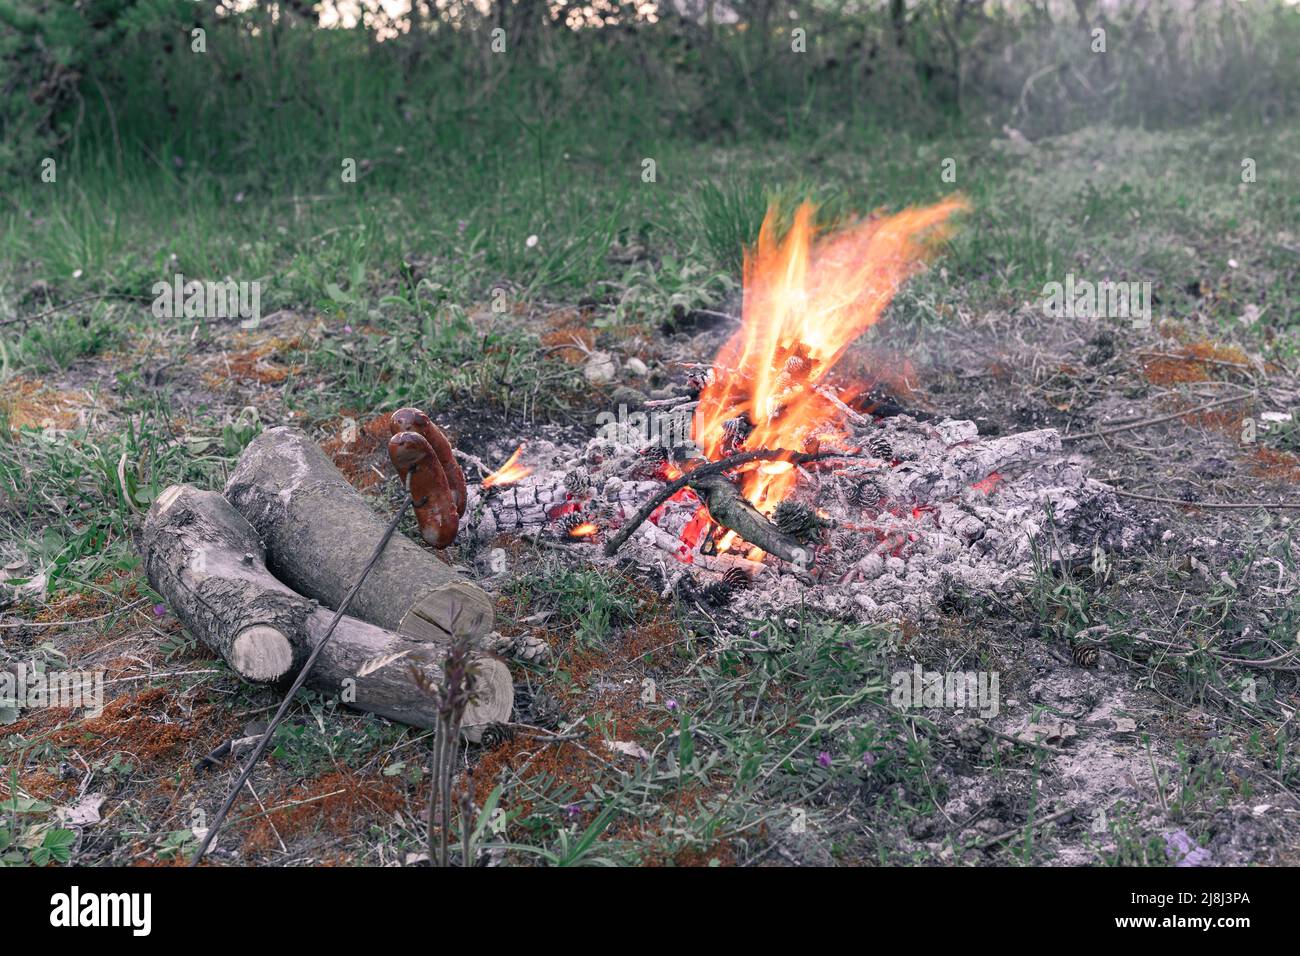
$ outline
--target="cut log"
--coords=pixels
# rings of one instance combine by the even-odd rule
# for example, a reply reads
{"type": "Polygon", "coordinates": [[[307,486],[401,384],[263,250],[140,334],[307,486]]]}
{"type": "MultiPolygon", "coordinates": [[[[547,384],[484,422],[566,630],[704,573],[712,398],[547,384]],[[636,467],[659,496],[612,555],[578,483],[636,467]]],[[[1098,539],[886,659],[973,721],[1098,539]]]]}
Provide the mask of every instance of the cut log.
{"type": "MultiPolygon", "coordinates": [[[[146,575],[188,630],[225,659],[235,672],[252,681],[275,681],[294,673],[326,633],[333,614],[289,588],[269,572],[256,531],[221,495],[178,484],[165,490],[154,503],[145,521],[142,543],[146,575]]],[[[420,687],[414,670],[428,683],[440,682],[444,649],[344,615],[314,666],[306,685],[338,696],[347,705],[423,728],[436,727],[436,705],[420,687]]],[[[477,693],[464,718],[463,731],[470,740],[478,740],[489,725],[510,720],[514,693],[508,667],[492,657],[476,657],[477,693]]]]}
{"type": "MultiPolygon", "coordinates": [[[[270,570],[293,590],[335,609],[359,576],[384,529],[384,522],[313,441],[296,429],[280,427],[265,431],[247,446],[226,486],[225,496],[264,540],[270,570]]],[[[395,535],[348,608],[354,617],[417,640],[447,642],[455,632],[479,638],[493,630],[493,602],[482,589],[459,576],[453,569],[403,535],[395,535]]]]}
{"type": "Polygon", "coordinates": [[[266,682],[282,679],[305,659],[306,650],[299,655],[290,634],[302,631],[316,604],[282,586],[265,567],[261,546],[252,528],[216,492],[200,492],[188,486],[174,485],[165,490],[154,502],[143,525],[142,546],[146,574],[153,588],[164,597],[181,622],[247,680],[266,682]]]}

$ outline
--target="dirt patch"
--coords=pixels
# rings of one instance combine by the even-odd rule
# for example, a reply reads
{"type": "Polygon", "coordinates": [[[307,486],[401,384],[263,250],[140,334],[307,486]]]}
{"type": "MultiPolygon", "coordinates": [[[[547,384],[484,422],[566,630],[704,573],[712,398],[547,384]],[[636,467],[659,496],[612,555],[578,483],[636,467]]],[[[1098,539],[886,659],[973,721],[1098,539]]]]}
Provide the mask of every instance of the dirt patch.
{"type": "Polygon", "coordinates": [[[359,825],[369,820],[388,818],[407,805],[408,795],[400,779],[366,777],[347,769],[341,769],[302,784],[286,787],[267,799],[268,812],[253,821],[243,843],[244,850],[251,855],[279,849],[280,839],[297,839],[322,831],[334,836],[352,836],[359,825]]]}
{"type": "Polygon", "coordinates": [[[46,384],[44,380],[18,376],[5,382],[5,395],[0,400],[0,414],[12,432],[17,433],[23,428],[67,431],[84,427],[95,409],[104,407],[102,401],[84,389],[61,389],[46,384]]]}

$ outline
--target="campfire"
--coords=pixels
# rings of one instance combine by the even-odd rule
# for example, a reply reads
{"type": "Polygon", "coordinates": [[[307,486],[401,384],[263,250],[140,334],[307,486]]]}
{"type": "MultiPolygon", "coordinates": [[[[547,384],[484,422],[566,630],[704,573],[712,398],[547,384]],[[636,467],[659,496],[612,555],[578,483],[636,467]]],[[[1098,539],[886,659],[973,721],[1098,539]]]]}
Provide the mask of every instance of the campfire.
{"type": "Polygon", "coordinates": [[[482,536],[538,529],[570,541],[603,543],[596,560],[626,552],[643,565],[670,555],[683,567],[664,575],[673,582],[699,572],[706,593],[731,602],[742,592],[754,612],[800,602],[872,620],[922,612],[955,589],[993,592],[1029,571],[1036,548],[1054,560],[1131,546],[1137,532],[1106,487],[1087,478],[1084,460],[1062,455],[1060,435],[1052,428],[985,439],[973,423],[900,413],[898,402],[875,403],[873,380],[836,384],[835,366],[861,334],[876,323],[897,292],[935,253],[965,201],[952,197],[934,205],[856,220],[832,232],[818,233],[812,204],[800,205],[784,233],[778,208],[771,208],[745,261],[742,323],[712,362],[686,364],[685,394],[675,401],[650,403],[578,450],[539,441],[520,451],[469,495],[468,533],[482,536]],[[664,438],[687,430],[659,427],[663,417],[690,416],[689,440],[670,443],[664,438]],[[768,577],[763,588],[739,588],[744,583],[768,577]]]}

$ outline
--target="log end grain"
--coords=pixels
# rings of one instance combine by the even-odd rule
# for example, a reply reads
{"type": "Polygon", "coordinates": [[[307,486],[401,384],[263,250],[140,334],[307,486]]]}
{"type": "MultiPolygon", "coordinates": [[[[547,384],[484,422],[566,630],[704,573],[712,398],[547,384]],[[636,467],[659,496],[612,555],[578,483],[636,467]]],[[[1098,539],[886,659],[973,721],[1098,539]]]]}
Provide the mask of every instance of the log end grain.
{"type": "Polygon", "coordinates": [[[288,636],[278,629],[264,625],[254,625],[243,630],[233,639],[229,653],[229,663],[236,671],[249,680],[258,681],[276,681],[287,675],[294,666],[294,647],[288,636]]]}
{"type": "Polygon", "coordinates": [[[417,641],[446,643],[459,636],[475,637],[489,633],[493,625],[494,611],[490,599],[480,587],[463,581],[452,581],[429,590],[420,595],[402,617],[396,628],[398,633],[417,641]]]}

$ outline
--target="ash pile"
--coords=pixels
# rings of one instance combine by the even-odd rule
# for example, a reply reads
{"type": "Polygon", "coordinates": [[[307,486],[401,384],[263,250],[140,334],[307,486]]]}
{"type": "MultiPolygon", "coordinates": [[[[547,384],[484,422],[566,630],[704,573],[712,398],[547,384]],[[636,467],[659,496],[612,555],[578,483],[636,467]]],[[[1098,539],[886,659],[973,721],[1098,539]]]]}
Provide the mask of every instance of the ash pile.
{"type": "Polygon", "coordinates": [[[710,464],[689,441],[670,441],[672,429],[641,428],[645,419],[621,412],[635,427],[605,428],[583,448],[537,441],[524,447],[514,470],[490,485],[470,486],[463,538],[488,546],[502,535],[523,535],[571,549],[575,559],[607,564],[629,560],[667,583],[666,590],[756,618],[808,608],[865,621],[924,618],[955,596],[999,597],[1046,566],[1105,562],[1134,548],[1150,531],[1122,506],[1109,487],[1089,477],[1087,459],[1064,451],[1058,431],[1044,429],[997,437],[981,436],[971,420],[925,420],[903,413],[880,419],[855,414],[847,427],[821,444],[822,458],[801,462],[749,462],[721,477],[737,494],[749,469],[783,467],[794,471],[775,507],[761,507],[774,534],[762,542],[747,539],[715,518],[698,488],[683,487],[649,513],[624,540],[617,540],[647,503],[659,498],[672,482],[689,480],[692,470],[710,464]],[[798,543],[786,550],[774,542],[798,543]]]}

